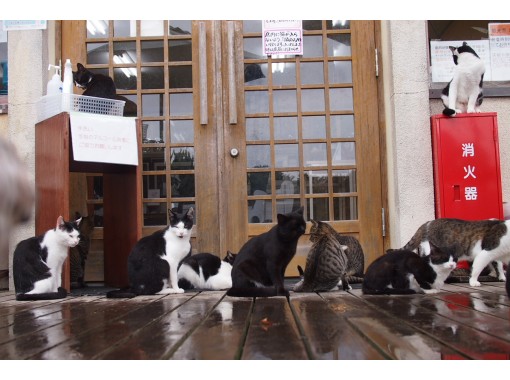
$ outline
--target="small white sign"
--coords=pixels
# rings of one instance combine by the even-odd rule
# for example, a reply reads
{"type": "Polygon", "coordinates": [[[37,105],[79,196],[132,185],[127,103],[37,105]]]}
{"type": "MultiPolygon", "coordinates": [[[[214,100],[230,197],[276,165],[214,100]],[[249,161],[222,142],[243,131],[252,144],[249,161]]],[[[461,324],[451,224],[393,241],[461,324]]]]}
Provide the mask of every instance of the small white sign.
{"type": "Polygon", "coordinates": [[[25,30],[30,30],[47,29],[47,20],[3,20],[2,22],[4,31],[25,30]]]}
{"type": "Polygon", "coordinates": [[[130,118],[115,116],[98,115],[74,112],[70,112],[70,118],[72,142],[73,153],[75,161],[98,162],[131,165],[138,166],[138,149],[136,127],[136,122],[134,118],[130,118]]]}
{"type": "MultiPolygon", "coordinates": [[[[451,51],[448,46],[453,46],[458,47],[462,45],[464,41],[430,41],[431,60],[432,82],[450,82],[453,77],[453,70],[455,67],[451,51]]],[[[492,76],[491,71],[491,58],[489,44],[489,40],[472,40],[466,42],[477,54],[483,61],[485,65],[484,81],[490,81],[492,76]]]]}
{"type": "Polygon", "coordinates": [[[491,59],[492,71],[492,80],[499,81],[503,81],[510,80],[510,23],[489,23],[489,35],[491,59]]]}
{"type": "Polygon", "coordinates": [[[265,55],[303,55],[303,37],[302,20],[262,20],[263,46],[263,51],[265,55]]]}

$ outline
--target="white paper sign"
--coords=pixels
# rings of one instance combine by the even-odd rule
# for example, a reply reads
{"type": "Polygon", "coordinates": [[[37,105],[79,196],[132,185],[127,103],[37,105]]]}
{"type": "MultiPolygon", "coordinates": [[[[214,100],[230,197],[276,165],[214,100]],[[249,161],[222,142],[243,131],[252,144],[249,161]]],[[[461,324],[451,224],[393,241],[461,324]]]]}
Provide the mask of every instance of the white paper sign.
{"type": "MultiPolygon", "coordinates": [[[[448,46],[461,46],[464,41],[430,41],[432,78],[432,82],[450,82],[453,77],[453,70],[455,66],[451,51],[448,46]]],[[[488,40],[472,40],[470,41],[466,41],[468,44],[484,62],[486,70],[484,76],[484,81],[488,81],[492,79],[491,68],[491,60],[489,42],[488,40]]]]}
{"type": "Polygon", "coordinates": [[[503,81],[510,80],[510,23],[489,23],[489,35],[492,71],[492,80],[499,81],[503,81]]]}
{"type": "Polygon", "coordinates": [[[262,20],[263,46],[263,51],[265,55],[303,55],[303,39],[302,20],[262,20]]]}
{"type": "Polygon", "coordinates": [[[47,29],[47,20],[5,20],[1,23],[3,23],[3,31],[24,30],[28,30],[47,29]]]}
{"type": "Polygon", "coordinates": [[[76,161],[97,162],[131,165],[138,166],[138,149],[135,119],[115,116],[98,115],[74,112],[70,112],[70,118],[73,154],[76,161]]]}

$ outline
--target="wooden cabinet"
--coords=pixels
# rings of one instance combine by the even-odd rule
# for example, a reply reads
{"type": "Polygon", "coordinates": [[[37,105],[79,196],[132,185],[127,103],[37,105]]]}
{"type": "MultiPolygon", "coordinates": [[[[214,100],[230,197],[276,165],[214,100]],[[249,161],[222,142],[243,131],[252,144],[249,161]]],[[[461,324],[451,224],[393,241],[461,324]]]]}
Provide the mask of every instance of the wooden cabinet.
{"type": "MultiPolygon", "coordinates": [[[[141,144],[141,126],[137,120],[138,166],[74,161],[70,129],[70,114],[63,112],[36,124],[35,137],[35,178],[37,197],[35,217],[36,221],[36,235],[41,234],[55,226],[58,216],[62,215],[65,220],[73,220],[75,211],[70,209],[70,172],[95,173],[103,173],[104,237],[104,272],[105,285],[119,287],[128,286],[127,267],[127,259],[132,247],[142,236],[141,179],[141,144]]],[[[70,281],[69,260],[66,260],[63,271],[63,287],[70,291],[70,281]]]]}

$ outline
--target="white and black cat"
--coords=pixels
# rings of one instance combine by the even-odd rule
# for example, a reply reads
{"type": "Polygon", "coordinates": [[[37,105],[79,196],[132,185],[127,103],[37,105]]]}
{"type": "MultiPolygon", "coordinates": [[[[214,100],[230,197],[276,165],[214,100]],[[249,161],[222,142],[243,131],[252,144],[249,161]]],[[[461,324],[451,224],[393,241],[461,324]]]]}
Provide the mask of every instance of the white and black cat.
{"type": "Polygon", "coordinates": [[[218,256],[208,253],[198,253],[185,258],[182,262],[178,270],[178,286],[186,290],[194,289],[209,290],[221,290],[231,288],[232,284],[231,269],[237,255],[229,251],[222,261],[218,256]]]}
{"type": "Polygon", "coordinates": [[[431,244],[452,251],[458,260],[472,261],[472,267],[469,282],[472,287],[480,286],[478,278],[483,269],[494,261],[497,262],[500,282],[506,280],[505,274],[503,270],[503,262],[508,263],[510,259],[510,220],[505,221],[492,219],[488,220],[472,221],[448,218],[441,218],[427,222],[420,226],[412,238],[403,248],[414,251],[424,256],[429,254],[431,244]]]}
{"type": "Polygon", "coordinates": [[[298,241],[306,229],[306,223],[303,217],[303,207],[290,213],[277,215],[277,224],[268,231],[252,238],[243,245],[238,253],[232,269],[232,286],[226,295],[237,297],[254,297],[289,296],[289,292],[284,288],[284,273],[290,261],[295,255],[298,241]]]}
{"type": "Polygon", "coordinates": [[[73,71],[73,76],[74,84],[78,87],[84,89],[84,91],[82,95],[96,97],[112,99],[117,99],[116,94],[116,87],[112,78],[106,75],[94,73],[87,69],[79,62],[77,65],[77,71],[73,71]]]}
{"type": "Polygon", "coordinates": [[[178,266],[184,258],[191,254],[191,245],[190,241],[194,212],[192,207],[185,213],[179,214],[169,209],[170,224],[166,228],[140,239],[133,248],[128,258],[128,266],[129,288],[111,291],[107,293],[107,298],[130,298],[140,295],[183,293],[184,289],[178,286],[178,266]]]}
{"type": "Polygon", "coordinates": [[[431,245],[431,251],[429,255],[425,256],[420,256],[416,253],[412,251],[403,249],[395,250],[389,250],[386,254],[379,257],[369,265],[365,274],[362,287],[363,294],[404,294],[427,293],[436,293],[443,285],[445,280],[456,266],[457,261],[453,254],[445,250],[443,250],[431,245]]]}
{"type": "Polygon", "coordinates": [[[79,226],[81,219],[71,222],[64,221],[63,217],[59,216],[55,228],[50,230],[39,236],[33,237],[22,241],[16,246],[13,257],[13,272],[16,300],[40,300],[66,298],[67,294],[66,290],[61,287],[62,276],[62,266],[68,255],[69,247],[75,247],[79,242],[79,226]]]}
{"type": "Polygon", "coordinates": [[[453,116],[457,113],[471,113],[480,112],[479,108],[483,100],[483,79],[485,71],[485,67],[484,63],[472,48],[465,42],[459,47],[449,46],[452,53],[455,66],[453,73],[453,78],[443,90],[441,97],[445,107],[443,114],[449,116],[453,116]]]}

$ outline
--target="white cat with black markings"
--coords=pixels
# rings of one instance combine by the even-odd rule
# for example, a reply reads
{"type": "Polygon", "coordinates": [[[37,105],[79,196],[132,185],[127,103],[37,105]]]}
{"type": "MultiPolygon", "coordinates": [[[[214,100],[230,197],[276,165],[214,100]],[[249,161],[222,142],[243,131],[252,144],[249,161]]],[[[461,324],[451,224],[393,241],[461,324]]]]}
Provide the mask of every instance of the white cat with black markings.
{"type": "Polygon", "coordinates": [[[449,46],[452,53],[455,66],[453,73],[453,78],[443,90],[441,97],[445,108],[442,113],[447,116],[454,116],[458,113],[478,113],[483,100],[483,79],[485,71],[485,67],[484,63],[472,48],[465,42],[459,47],[449,46]]]}
{"type": "Polygon", "coordinates": [[[129,287],[123,289],[107,292],[107,298],[130,298],[140,295],[183,293],[185,289],[179,288],[177,273],[179,265],[183,259],[191,254],[191,245],[190,240],[194,213],[193,208],[189,208],[187,212],[181,215],[169,209],[170,224],[164,229],[142,238],[134,246],[128,258],[128,267],[129,287]]]}
{"type": "Polygon", "coordinates": [[[80,238],[79,226],[81,218],[73,222],[67,222],[59,215],[55,228],[48,231],[41,235],[21,241],[16,247],[13,257],[13,273],[16,296],[16,300],[36,300],[65,298],[67,294],[66,290],[61,287],[63,264],[68,255],[69,248],[78,245],[80,238]]]}
{"type": "Polygon", "coordinates": [[[192,289],[211,290],[222,290],[231,288],[232,284],[231,270],[236,256],[237,255],[229,251],[222,261],[218,256],[208,253],[200,253],[192,255],[183,260],[178,270],[179,287],[188,290],[192,289]]]}

